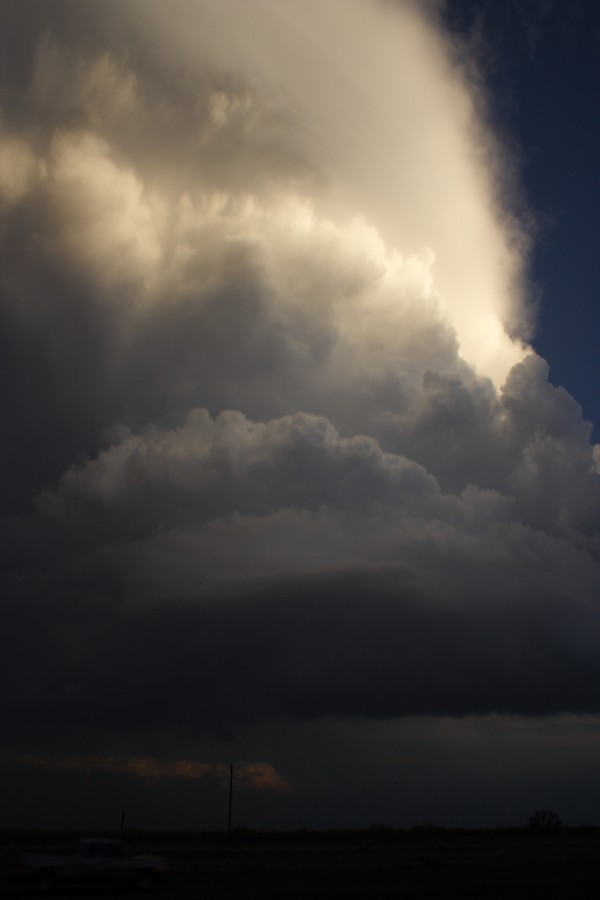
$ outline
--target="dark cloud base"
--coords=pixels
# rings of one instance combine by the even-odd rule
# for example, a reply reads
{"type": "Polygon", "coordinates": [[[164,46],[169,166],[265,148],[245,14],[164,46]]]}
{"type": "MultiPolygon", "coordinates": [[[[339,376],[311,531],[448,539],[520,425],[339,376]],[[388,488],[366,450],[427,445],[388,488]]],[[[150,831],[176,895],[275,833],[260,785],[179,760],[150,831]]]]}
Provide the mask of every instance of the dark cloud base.
{"type": "MultiPolygon", "coordinates": [[[[460,716],[493,712],[545,715],[559,711],[598,712],[598,665],[594,654],[585,654],[560,625],[573,617],[572,598],[478,596],[469,600],[443,593],[434,599],[423,595],[402,572],[347,571],[336,576],[283,580],[201,600],[197,608],[189,602],[136,611],[107,598],[61,601],[48,596],[38,605],[7,603],[11,638],[2,655],[19,683],[3,700],[6,734],[9,740],[43,749],[46,732],[68,734],[76,741],[89,732],[121,737],[128,732],[151,734],[158,725],[168,732],[213,733],[278,718],[308,720],[326,716],[391,718],[420,714],[460,716]]],[[[584,627],[597,629],[597,621],[588,619],[584,627]]]]}

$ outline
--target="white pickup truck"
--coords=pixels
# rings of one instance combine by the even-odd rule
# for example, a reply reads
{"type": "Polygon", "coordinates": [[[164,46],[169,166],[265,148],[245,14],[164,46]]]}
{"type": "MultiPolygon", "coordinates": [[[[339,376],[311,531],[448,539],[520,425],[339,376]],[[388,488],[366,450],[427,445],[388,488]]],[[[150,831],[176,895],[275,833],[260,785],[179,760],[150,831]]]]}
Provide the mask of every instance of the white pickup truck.
{"type": "Polygon", "coordinates": [[[114,839],[90,838],[79,841],[77,855],[24,855],[19,861],[18,878],[39,893],[49,893],[61,886],[76,885],[82,888],[88,885],[92,888],[105,887],[123,887],[147,892],[159,886],[170,873],[162,858],[151,856],[134,856],[123,841],[114,839]]]}

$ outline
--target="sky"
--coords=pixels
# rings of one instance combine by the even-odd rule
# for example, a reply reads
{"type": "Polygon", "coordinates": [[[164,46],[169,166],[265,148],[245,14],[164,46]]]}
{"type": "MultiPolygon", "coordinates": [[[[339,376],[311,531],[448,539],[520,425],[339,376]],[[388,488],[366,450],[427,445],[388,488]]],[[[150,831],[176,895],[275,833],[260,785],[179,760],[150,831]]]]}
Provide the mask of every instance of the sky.
{"type": "Polygon", "coordinates": [[[467,41],[485,75],[492,102],[495,125],[513,150],[519,169],[522,197],[535,223],[535,239],[530,258],[531,275],[538,315],[532,344],[549,363],[552,383],[564,385],[583,407],[584,417],[594,425],[594,437],[598,441],[600,361],[596,346],[598,327],[597,299],[600,280],[600,262],[596,250],[600,236],[595,211],[600,201],[600,185],[596,163],[600,150],[600,126],[596,113],[600,90],[600,14],[596,4],[586,0],[494,3],[490,0],[454,0],[447,5],[446,23],[467,41]]]}
{"type": "Polygon", "coordinates": [[[29,0],[0,2],[0,314],[2,625],[1,827],[115,829],[125,808],[128,824],[156,828],[225,829],[229,764],[235,771],[234,824],[255,828],[520,825],[538,808],[554,809],[569,824],[600,822],[600,492],[595,325],[598,125],[594,120],[600,35],[596,4],[562,0],[493,4],[483,0],[170,0],[29,0]]]}

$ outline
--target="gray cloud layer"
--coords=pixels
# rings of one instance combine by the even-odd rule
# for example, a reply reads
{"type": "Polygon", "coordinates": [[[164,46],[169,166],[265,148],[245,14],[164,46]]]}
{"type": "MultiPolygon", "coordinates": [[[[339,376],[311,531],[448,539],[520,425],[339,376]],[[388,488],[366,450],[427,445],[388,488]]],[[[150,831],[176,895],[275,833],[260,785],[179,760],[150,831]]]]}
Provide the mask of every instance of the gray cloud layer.
{"type": "MultiPolygon", "coordinates": [[[[386,22],[421,43],[427,66],[414,68],[415,95],[426,99],[423,123],[401,90],[397,125],[408,133],[406,153],[399,144],[405,212],[396,191],[386,208],[376,159],[354,159],[344,128],[362,128],[360,108],[346,109],[330,142],[317,130],[325,99],[312,120],[294,93],[302,63],[325,58],[312,31],[315,9],[258,4],[251,28],[258,46],[283,33],[296,54],[277,93],[247,48],[234,58],[235,40],[209,3],[192,7],[217,43],[204,62],[174,61],[169,41],[183,41],[178,26],[149,50],[159,5],[33,3],[2,6],[14,34],[2,71],[0,159],[0,357],[5,436],[0,449],[5,484],[3,657],[9,673],[1,688],[14,741],[40,745],[53,730],[125,733],[128,728],[221,728],[282,717],[366,716],[596,710],[598,686],[599,484],[587,425],[575,400],[549,383],[547,365],[506,333],[519,318],[517,233],[499,199],[500,171],[443,39],[405,3],[395,12],[352,1],[345,29],[368,27],[365,54],[386,22]],[[445,221],[450,203],[456,232],[481,235],[467,269],[466,249],[445,221]],[[447,118],[432,116],[444,99],[449,73],[453,105],[447,118]],[[498,356],[474,353],[478,340],[484,349],[498,340],[498,356]],[[373,202],[357,207],[372,174],[373,202]],[[417,151],[426,146],[430,154],[417,166],[417,151]],[[456,176],[464,193],[448,194],[456,176]]],[[[339,24],[339,3],[331,1],[323,28],[339,24]]],[[[365,118],[369,130],[390,115],[386,108],[365,118]]]]}

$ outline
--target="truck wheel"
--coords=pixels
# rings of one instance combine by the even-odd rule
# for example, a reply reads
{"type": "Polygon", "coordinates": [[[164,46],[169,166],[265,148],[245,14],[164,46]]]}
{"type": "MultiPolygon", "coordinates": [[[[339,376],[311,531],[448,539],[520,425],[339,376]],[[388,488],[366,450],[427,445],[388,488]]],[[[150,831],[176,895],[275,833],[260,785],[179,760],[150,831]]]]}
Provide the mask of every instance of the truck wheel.
{"type": "Polygon", "coordinates": [[[137,892],[150,892],[156,887],[156,880],[151,871],[143,871],[138,873],[134,880],[134,887],[137,892]]]}
{"type": "Polygon", "coordinates": [[[58,883],[58,879],[55,873],[51,872],[39,872],[34,879],[34,890],[36,894],[51,894],[56,888],[58,883]]]}

